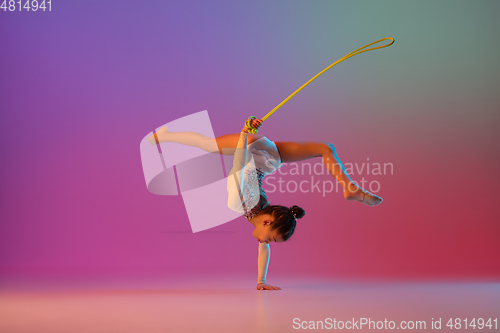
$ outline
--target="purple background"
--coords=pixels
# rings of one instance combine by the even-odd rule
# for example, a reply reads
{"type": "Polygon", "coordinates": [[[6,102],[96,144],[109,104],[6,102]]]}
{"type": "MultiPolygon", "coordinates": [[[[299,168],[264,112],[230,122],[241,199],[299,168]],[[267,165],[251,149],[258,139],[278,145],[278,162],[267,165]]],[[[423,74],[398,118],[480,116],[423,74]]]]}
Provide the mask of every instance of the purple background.
{"type": "MultiPolygon", "coordinates": [[[[324,68],[351,51],[386,36],[397,39],[393,46],[355,56],[327,71],[287,103],[265,122],[259,132],[275,141],[328,141],[334,144],[343,163],[393,163],[394,175],[352,174],[354,180],[378,180],[384,203],[376,209],[344,200],[341,193],[267,193],[272,204],[299,205],[307,211],[289,243],[273,244],[269,276],[274,272],[360,278],[414,278],[493,279],[500,277],[498,206],[499,120],[498,1],[343,2],[335,1],[170,2],[68,1],[53,3],[52,12],[0,12],[0,147],[2,156],[0,202],[0,274],[63,276],[157,274],[238,271],[256,275],[257,242],[251,235],[252,227],[243,217],[205,232],[192,234],[181,196],[155,196],[146,189],[139,153],[139,142],[146,134],[162,124],[199,111],[208,110],[216,136],[239,131],[250,115],[261,117],[324,68]]],[[[306,176],[283,176],[284,180],[310,179],[306,176]]],[[[327,174],[317,179],[331,180],[327,174]]]]}

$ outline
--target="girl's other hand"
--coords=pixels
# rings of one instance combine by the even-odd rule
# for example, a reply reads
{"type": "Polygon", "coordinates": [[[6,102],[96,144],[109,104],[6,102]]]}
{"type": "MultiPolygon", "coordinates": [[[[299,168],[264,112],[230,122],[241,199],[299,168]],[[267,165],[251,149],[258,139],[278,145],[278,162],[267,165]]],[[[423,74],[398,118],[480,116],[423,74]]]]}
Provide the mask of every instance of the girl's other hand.
{"type": "MultiPolygon", "coordinates": [[[[251,127],[258,129],[259,129],[262,124],[263,121],[260,119],[252,119],[250,123],[251,127]]],[[[242,131],[246,133],[247,131],[248,133],[248,127],[247,129],[246,124],[244,128],[242,131]]]]}
{"type": "Polygon", "coordinates": [[[260,119],[252,119],[251,124],[252,127],[257,129],[261,126],[263,121],[260,119]]]}

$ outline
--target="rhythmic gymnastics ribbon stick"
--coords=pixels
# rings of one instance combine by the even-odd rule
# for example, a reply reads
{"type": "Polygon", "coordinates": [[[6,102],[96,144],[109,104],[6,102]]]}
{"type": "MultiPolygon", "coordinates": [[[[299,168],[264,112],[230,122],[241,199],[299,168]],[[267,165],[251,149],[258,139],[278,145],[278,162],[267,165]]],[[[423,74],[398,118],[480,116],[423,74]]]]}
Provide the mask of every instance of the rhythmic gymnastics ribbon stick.
{"type": "MultiPolygon", "coordinates": [[[[322,74],[337,64],[355,55],[365,52],[386,47],[390,46],[395,42],[394,38],[387,37],[366,45],[349,53],[326,68],[311,79],[294,92],[262,118],[262,121],[264,121],[282,106],[289,100],[306,86],[322,74]],[[362,49],[372,45],[380,42],[385,40],[390,40],[392,41],[388,44],[363,50],[362,49]]],[[[258,130],[250,126],[251,120],[257,118],[251,115],[245,123],[246,127],[248,128],[250,132],[255,134],[258,130]]]]}

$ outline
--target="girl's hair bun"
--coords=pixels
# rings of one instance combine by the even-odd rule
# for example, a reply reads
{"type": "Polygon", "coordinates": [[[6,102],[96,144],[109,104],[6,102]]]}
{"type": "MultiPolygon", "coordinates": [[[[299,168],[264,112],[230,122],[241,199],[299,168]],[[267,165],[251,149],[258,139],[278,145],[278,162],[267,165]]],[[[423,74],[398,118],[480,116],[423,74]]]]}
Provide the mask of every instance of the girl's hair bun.
{"type": "Polygon", "coordinates": [[[296,219],[300,219],[301,218],[305,215],[305,210],[300,207],[295,205],[289,208],[290,212],[296,219]]]}

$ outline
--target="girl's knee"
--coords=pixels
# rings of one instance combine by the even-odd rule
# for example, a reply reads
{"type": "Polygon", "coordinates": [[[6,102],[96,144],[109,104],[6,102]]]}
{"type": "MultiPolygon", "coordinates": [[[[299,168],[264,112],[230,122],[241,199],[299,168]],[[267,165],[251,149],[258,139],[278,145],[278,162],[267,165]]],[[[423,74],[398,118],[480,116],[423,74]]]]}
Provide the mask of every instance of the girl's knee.
{"type": "Polygon", "coordinates": [[[329,154],[336,153],[335,148],[333,144],[329,142],[324,142],[323,147],[324,153],[329,154]]]}

